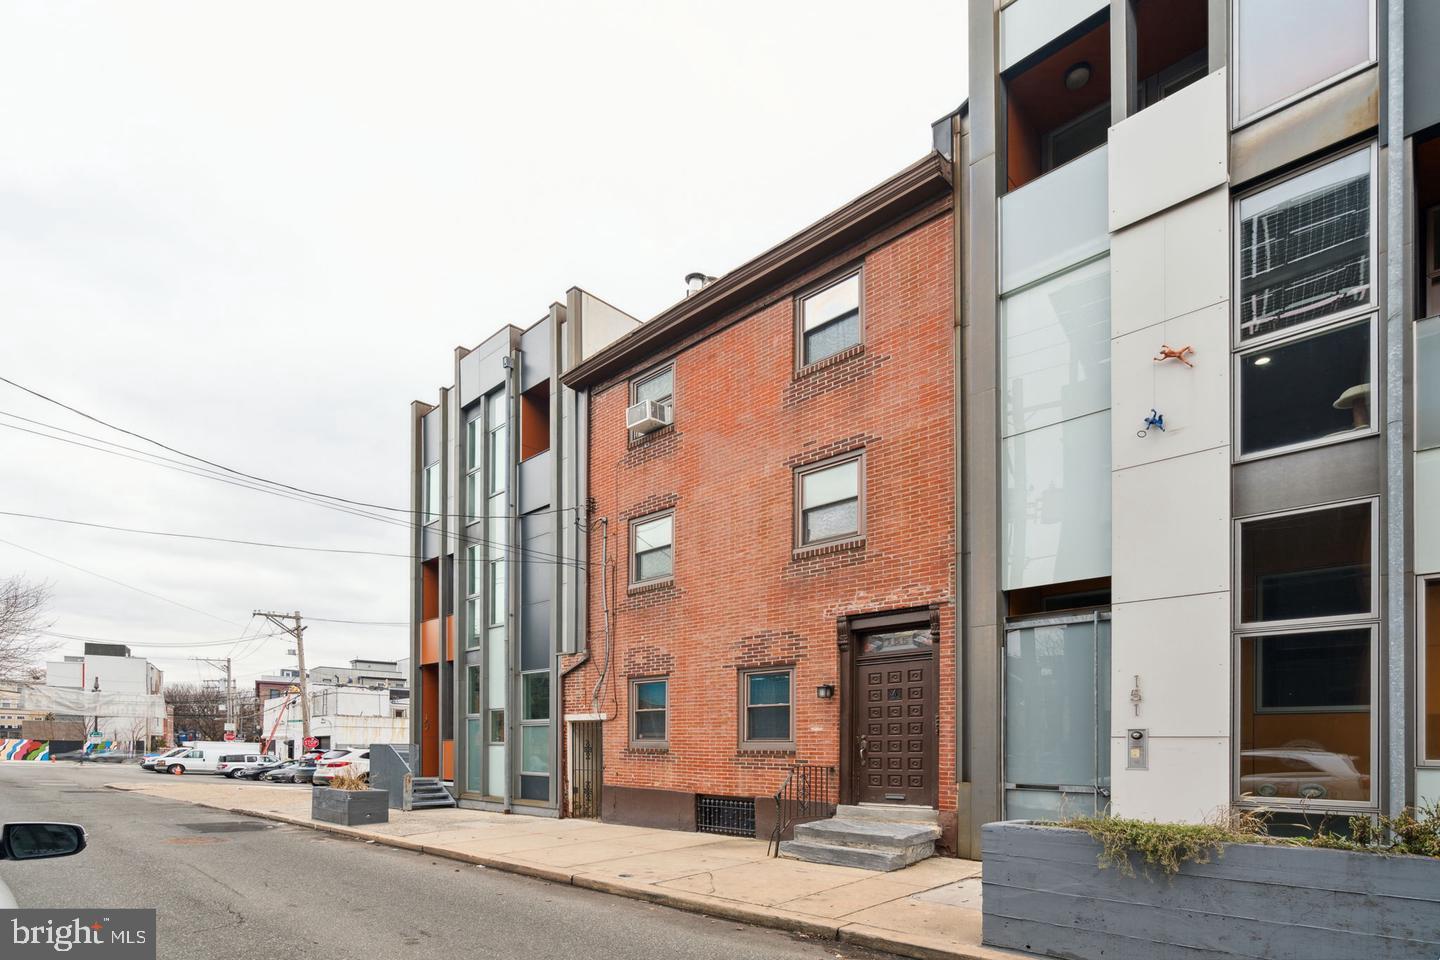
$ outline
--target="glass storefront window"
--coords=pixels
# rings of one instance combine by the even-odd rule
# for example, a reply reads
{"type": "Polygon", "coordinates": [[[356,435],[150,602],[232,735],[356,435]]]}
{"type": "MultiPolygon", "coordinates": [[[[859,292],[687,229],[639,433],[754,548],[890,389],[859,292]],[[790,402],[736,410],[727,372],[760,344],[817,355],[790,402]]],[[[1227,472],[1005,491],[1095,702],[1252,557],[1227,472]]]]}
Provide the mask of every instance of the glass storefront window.
{"type": "Polygon", "coordinates": [[[1367,501],[1241,521],[1239,532],[1240,618],[1242,624],[1371,615],[1375,605],[1372,570],[1374,561],[1373,502],[1367,501]]]}
{"type": "Polygon", "coordinates": [[[1241,799],[1368,802],[1374,734],[1371,711],[1373,627],[1365,626],[1241,637],[1240,645],[1240,740],[1238,789],[1241,799]]]}

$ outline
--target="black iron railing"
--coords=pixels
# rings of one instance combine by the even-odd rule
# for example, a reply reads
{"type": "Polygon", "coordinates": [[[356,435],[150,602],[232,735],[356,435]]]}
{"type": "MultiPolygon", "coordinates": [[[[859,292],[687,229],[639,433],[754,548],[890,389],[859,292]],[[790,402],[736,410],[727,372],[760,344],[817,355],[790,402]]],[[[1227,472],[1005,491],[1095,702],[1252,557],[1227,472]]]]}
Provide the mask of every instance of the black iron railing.
{"type": "Polygon", "coordinates": [[[810,765],[802,762],[792,766],[774,798],[776,806],[776,819],[767,850],[769,857],[778,856],[781,839],[789,828],[799,821],[819,819],[830,815],[834,810],[837,782],[835,767],[810,765]]]}

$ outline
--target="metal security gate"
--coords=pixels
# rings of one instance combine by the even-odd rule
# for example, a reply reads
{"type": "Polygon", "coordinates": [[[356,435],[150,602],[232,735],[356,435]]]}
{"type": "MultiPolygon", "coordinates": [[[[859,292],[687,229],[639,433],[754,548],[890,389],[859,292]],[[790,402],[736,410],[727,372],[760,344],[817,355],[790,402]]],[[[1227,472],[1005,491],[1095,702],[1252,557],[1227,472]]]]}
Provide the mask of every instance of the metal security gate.
{"type": "Polygon", "coordinates": [[[698,832],[740,837],[756,837],[755,814],[755,800],[751,798],[739,798],[696,795],[696,828],[698,832]]]}
{"type": "Polygon", "coordinates": [[[600,817],[601,771],[601,721],[583,721],[571,723],[571,764],[570,816],[580,818],[596,818],[600,817]]]}
{"type": "Polygon", "coordinates": [[[1110,613],[1097,612],[1021,620],[1007,625],[1004,651],[1003,744],[1004,818],[1057,820],[1068,815],[1089,815],[1105,810],[1110,794],[1110,613]]]}

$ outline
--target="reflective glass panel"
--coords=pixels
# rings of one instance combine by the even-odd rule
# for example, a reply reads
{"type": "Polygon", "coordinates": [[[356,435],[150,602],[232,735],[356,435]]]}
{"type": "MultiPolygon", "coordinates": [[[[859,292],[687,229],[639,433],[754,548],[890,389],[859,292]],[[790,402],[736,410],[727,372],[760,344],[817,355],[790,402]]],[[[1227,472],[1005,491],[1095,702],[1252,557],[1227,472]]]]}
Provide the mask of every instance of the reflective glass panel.
{"type": "Polygon", "coordinates": [[[1367,321],[1244,354],[1240,360],[1240,446],[1244,454],[1363,432],[1371,427],[1371,323],[1367,321]]]}
{"type": "Polygon", "coordinates": [[[548,720],[550,716],[549,694],[550,682],[549,674],[543,672],[524,675],[522,679],[523,701],[522,720],[548,720]]]}
{"type": "Polygon", "coordinates": [[[1421,450],[1440,446],[1440,317],[1433,317],[1416,324],[1415,333],[1416,372],[1414,377],[1416,400],[1416,447],[1421,450]]]}
{"type": "Polygon", "coordinates": [[[1370,708],[1372,631],[1366,627],[1271,636],[1241,637],[1241,701],[1239,793],[1245,798],[1368,801],[1373,734],[1370,708]]]}
{"type": "Polygon", "coordinates": [[[550,768],[550,730],[548,725],[525,725],[520,728],[521,746],[521,768],[523,772],[543,774],[548,773],[550,768]]]}
{"type": "Polygon", "coordinates": [[[1236,77],[1238,119],[1242,121],[1255,114],[1371,59],[1371,37],[1374,29],[1370,0],[1235,0],[1237,47],[1236,77]]]}
{"type": "Polygon", "coordinates": [[[1374,303],[1371,257],[1371,151],[1361,150],[1289,179],[1239,201],[1238,323],[1242,341],[1374,303]]]}
{"type": "Polygon", "coordinates": [[[1337,507],[1246,521],[1240,525],[1240,608],[1242,622],[1265,622],[1367,614],[1372,612],[1372,503],[1364,502],[1337,507]]]}
{"type": "Polygon", "coordinates": [[[804,355],[801,362],[808,364],[817,362],[858,343],[860,328],[860,276],[855,274],[805,298],[801,304],[804,355]]]}

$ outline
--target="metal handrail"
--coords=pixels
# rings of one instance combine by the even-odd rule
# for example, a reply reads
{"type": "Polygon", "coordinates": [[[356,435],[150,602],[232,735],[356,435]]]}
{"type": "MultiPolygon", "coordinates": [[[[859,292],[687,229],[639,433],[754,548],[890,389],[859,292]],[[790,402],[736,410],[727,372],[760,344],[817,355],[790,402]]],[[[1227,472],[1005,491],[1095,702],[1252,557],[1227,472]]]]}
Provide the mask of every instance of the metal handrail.
{"type": "Polygon", "coordinates": [[[801,818],[818,818],[826,807],[831,807],[836,778],[834,766],[813,766],[801,761],[791,766],[784,781],[774,796],[776,807],[776,819],[767,848],[767,857],[777,857],[782,836],[789,827],[801,818]]]}

